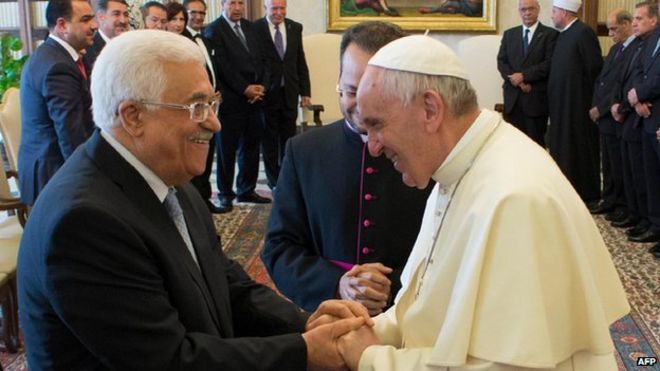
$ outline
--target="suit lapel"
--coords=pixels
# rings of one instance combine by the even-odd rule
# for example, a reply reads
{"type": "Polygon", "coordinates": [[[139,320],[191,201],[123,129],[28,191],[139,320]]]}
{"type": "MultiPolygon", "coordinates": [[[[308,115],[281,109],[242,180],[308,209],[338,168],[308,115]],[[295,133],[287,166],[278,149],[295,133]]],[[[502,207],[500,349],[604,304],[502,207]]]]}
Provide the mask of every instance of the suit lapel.
{"type": "MultiPolygon", "coordinates": [[[[529,56],[534,52],[538,45],[541,45],[541,42],[539,40],[545,36],[545,31],[540,21],[533,35],[531,40],[529,42],[528,52],[525,57],[524,55],[523,64],[529,56]]],[[[521,38],[521,46],[522,44],[522,28],[519,34],[521,38]]],[[[522,45],[521,47],[521,53],[522,51],[522,45]]]]}
{"type": "Polygon", "coordinates": [[[226,279],[217,277],[220,272],[224,272],[223,268],[217,266],[218,258],[213,256],[220,251],[213,251],[220,248],[218,240],[210,241],[208,232],[204,227],[207,223],[200,219],[199,213],[195,212],[188,195],[181,187],[177,193],[197,256],[199,265],[199,269],[195,268],[201,275],[200,279],[204,282],[204,292],[207,305],[212,313],[215,322],[220,332],[226,336],[233,336],[232,326],[230,321],[231,317],[231,308],[228,307],[228,301],[223,299],[229,297],[229,291],[227,285],[226,279]]]}
{"type": "Polygon", "coordinates": [[[151,224],[158,233],[160,238],[158,242],[167,250],[176,256],[177,260],[182,262],[202,293],[218,329],[221,330],[217,316],[200,270],[190,254],[183,240],[165,207],[158,199],[143,177],[114,150],[101,136],[97,129],[85,145],[85,149],[101,170],[111,178],[122,190],[127,198],[143,215],[145,223],[151,224]]]}

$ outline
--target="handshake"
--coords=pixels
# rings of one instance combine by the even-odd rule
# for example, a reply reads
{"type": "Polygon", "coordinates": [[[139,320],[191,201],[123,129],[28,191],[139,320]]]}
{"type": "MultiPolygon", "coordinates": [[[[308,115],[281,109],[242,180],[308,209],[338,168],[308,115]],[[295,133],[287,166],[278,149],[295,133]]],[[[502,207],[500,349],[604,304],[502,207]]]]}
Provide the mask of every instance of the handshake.
{"type": "Polygon", "coordinates": [[[356,370],[365,347],[380,343],[372,328],[374,323],[365,307],[359,303],[343,300],[329,300],[322,303],[307,321],[306,330],[302,335],[307,347],[307,364],[309,370],[356,370]]]}

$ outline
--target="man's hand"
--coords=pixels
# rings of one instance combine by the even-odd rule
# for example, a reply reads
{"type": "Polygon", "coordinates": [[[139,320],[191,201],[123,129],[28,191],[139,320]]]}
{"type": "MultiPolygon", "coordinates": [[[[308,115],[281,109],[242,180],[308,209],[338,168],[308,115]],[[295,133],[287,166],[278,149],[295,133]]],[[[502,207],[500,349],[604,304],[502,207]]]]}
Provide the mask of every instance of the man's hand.
{"type": "Polygon", "coordinates": [[[656,136],[658,141],[660,142],[660,130],[659,128],[656,132],[656,136]]]}
{"type": "Polygon", "coordinates": [[[638,103],[639,103],[635,88],[632,88],[628,93],[627,95],[629,103],[633,106],[634,106],[638,103]]]}
{"type": "Polygon", "coordinates": [[[391,282],[386,275],[391,273],[392,269],[380,263],[368,263],[360,265],[356,265],[341,277],[339,282],[338,293],[341,299],[356,301],[364,305],[372,316],[381,313],[386,305],[389,298],[391,287],[391,282]]]}
{"type": "Polygon", "coordinates": [[[519,86],[520,89],[525,93],[530,93],[532,90],[532,86],[533,85],[522,82],[521,82],[519,86]]]}
{"type": "Polygon", "coordinates": [[[619,103],[614,103],[616,104],[613,104],[610,111],[615,121],[620,122],[618,123],[623,123],[624,119],[624,117],[623,115],[619,113],[619,109],[620,105],[619,103]]]}
{"type": "Polygon", "coordinates": [[[307,96],[301,96],[300,105],[301,107],[305,107],[310,105],[311,103],[311,97],[307,96]]]}
{"type": "Polygon", "coordinates": [[[363,326],[358,329],[359,330],[352,331],[343,336],[339,339],[338,346],[339,352],[344,361],[349,369],[353,370],[357,370],[359,365],[359,361],[365,349],[371,345],[379,344],[379,340],[371,327],[363,326]]]}
{"type": "Polygon", "coordinates": [[[510,82],[513,86],[518,87],[519,84],[523,82],[524,78],[522,73],[521,72],[517,72],[507,76],[508,77],[510,82]]]}
{"type": "Polygon", "coordinates": [[[345,363],[339,352],[337,344],[339,338],[343,335],[353,330],[357,330],[364,325],[366,321],[364,317],[355,317],[353,318],[343,319],[332,323],[319,326],[302,334],[304,340],[307,348],[307,364],[308,370],[328,370],[345,369],[345,363]]]}
{"type": "Polygon", "coordinates": [[[640,117],[647,118],[651,115],[650,109],[651,105],[650,103],[638,103],[635,105],[635,109],[637,113],[640,117]]]}
{"type": "Polygon", "coordinates": [[[598,122],[597,121],[600,115],[598,108],[595,106],[589,110],[589,115],[590,119],[594,122],[598,122]]]}
{"type": "Polygon", "coordinates": [[[248,85],[243,94],[248,98],[248,103],[252,104],[263,99],[263,97],[265,94],[265,87],[261,85],[255,84],[250,84],[252,85],[248,85]]]}
{"type": "Polygon", "coordinates": [[[306,324],[306,332],[322,325],[334,322],[339,320],[360,317],[364,318],[368,326],[373,326],[373,321],[370,317],[365,307],[359,303],[345,300],[328,300],[321,303],[315,312],[311,315],[306,324]]]}

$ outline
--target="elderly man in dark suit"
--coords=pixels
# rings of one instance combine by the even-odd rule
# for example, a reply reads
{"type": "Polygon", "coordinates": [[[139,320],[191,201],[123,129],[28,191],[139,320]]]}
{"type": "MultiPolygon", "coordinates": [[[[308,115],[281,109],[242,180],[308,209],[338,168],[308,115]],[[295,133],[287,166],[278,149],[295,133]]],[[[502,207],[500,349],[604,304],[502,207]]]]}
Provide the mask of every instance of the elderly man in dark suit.
{"type": "Polygon", "coordinates": [[[286,141],[295,135],[298,101],[300,95],[300,106],[309,106],[311,93],[309,73],[302,44],[302,24],[286,18],[287,0],[267,0],[263,3],[266,10],[266,16],[255,22],[255,28],[258,34],[264,56],[268,59],[271,72],[270,82],[265,99],[265,129],[262,144],[265,170],[269,185],[272,190],[277,182],[284,153],[286,141]]]}
{"type": "Polygon", "coordinates": [[[624,191],[621,149],[621,127],[611,114],[611,108],[615,100],[618,82],[622,73],[625,57],[633,50],[626,48],[636,39],[632,32],[632,15],[621,7],[613,10],[608,14],[606,22],[610,35],[614,43],[609,52],[604,62],[603,68],[596,80],[592,102],[592,106],[589,112],[590,117],[598,126],[601,138],[601,164],[603,179],[603,200],[599,206],[590,211],[594,214],[609,213],[605,216],[609,220],[624,220],[628,215],[624,191]]]}
{"type": "Polygon", "coordinates": [[[505,31],[502,40],[497,59],[498,63],[498,69],[504,80],[503,88],[504,92],[504,118],[539,144],[544,147],[548,121],[547,80],[550,68],[550,62],[558,32],[542,24],[538,20],[540,5],[537,0],[519,0],[519,11],[523,24],[505,31]]]}
{"type": "Polygon", "coordinates": [[[121,35],[107,45],[97,61],[93,76],[94,117],[100,129],[78,150],[52,180],[36,204],[26,226],[18,259],[20,322],[24,332],[30,369],[91,370],[300,370],[322,368],[334,369],[344,367],[336,349],[336,337],[369,322],[366,310],[353,302],[331,301],[310,317],[269,289],[252,281],[240,266],[223,255],[208,209],[188,180],[204,171],[210,137],[221,128],[214,110],[221,101],[208,81],[203,58],[194,44],[169,32],[141,30],[121,35]],[[164,78],[182,70],[187,71],[186,79],[164,78]]]}
{"type": "Polygon", "coordinates": [[[21,197],[26,204],[32,205],[42,189],[73,151],[91,135],[94,125],[91,112],[91,97],[89,91],[88,77],[79,52],[92,44],[93,36],[97,26],[92,9],[88,1],[68,0],[50,0],[46,10],[46,17],[50,35],[27,61],[22,73],[20,94],[21,98],[22,130],[18,167],[21,197]]]}
{"type": "Polygon", "coordinates": [[[263,113],[262,104],[268,83],[268,65],[262,55],[253,25],[243,17],[245,4],[243,0],[222,0],[223,11],[220,17],[206,27],[203,33],[212,43],[216,49],[217,78],[224,102],[220,109],[220,115],[224,128],[219,135],[218,152],[218,175],[217,180],[221,207],[226,211],[232,210],[232,202],[235,197],[240,202],[269,203],[270,199],[258,195],[255,191],[259,165],[259,151],[263,130],[263,113]],[[236,192],[233,191],[234,173],[237,151],[239,171],[236,180],[236,192]]]}
{"type": "Polygon", "coordinates": [[[95,61],[101,51],[111,39],[129,30],[129,16],[128,5],[125,0],[97,0],[95,8],[96,12],[96,17],[99,23],[99,28],[94,37],[94,43],[87,49],[84,57],[84,61],[87,69],[91,71],[95,61]]]}

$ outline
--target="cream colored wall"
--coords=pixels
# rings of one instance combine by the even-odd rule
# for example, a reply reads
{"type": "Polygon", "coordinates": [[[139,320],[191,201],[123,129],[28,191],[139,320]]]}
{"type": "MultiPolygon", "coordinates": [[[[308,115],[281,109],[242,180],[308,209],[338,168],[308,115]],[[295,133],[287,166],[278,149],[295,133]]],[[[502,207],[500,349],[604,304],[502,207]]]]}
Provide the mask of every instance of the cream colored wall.
{"type": "MultiPolygon", "coordinates": [[[[288,17],[302,23],[304,27],[304,31],[305,35],[326,32],[327,12],[326,5],[328,0],[288,0],[288,17]]],[[[497,34],[502,34],[506,29],[520,24],[520,20],[517,9],[518,4],[518,0],[499,0],[497,6],[497,34]]],[[[456,50],[459,42],[464,39],[477,35],[479,33],[466,33],[436,32],[431,35],[437,38],[456,50]]],[[[550,16],[552,0],[540,0],[541,6],[541,14],[540,18],[541,22],[547,25],[551,25],[550,16]]]]}

